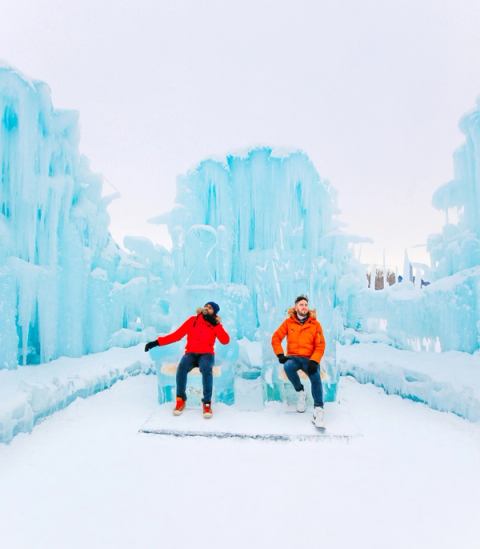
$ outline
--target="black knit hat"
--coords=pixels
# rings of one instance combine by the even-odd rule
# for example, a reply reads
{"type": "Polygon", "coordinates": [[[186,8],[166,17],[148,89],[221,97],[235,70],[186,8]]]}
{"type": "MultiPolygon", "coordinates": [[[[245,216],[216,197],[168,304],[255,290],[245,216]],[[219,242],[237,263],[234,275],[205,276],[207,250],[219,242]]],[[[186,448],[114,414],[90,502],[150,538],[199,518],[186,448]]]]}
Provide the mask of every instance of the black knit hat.
{"type": "Polygon", "coordinates": [[[220,309],[219,305],[216,303],[212,301],[210,301],[205,304],[205,305],[209,305],[213,308],[215,316],[216,315],[217,315],[220,309]]]}
{"type": "Polygon", "coordinates": [[[300,301],[304,300],[308,302],[309,301],[307,296],[303,295],[299,295],[295,300],[295,305],[300,301]]]}

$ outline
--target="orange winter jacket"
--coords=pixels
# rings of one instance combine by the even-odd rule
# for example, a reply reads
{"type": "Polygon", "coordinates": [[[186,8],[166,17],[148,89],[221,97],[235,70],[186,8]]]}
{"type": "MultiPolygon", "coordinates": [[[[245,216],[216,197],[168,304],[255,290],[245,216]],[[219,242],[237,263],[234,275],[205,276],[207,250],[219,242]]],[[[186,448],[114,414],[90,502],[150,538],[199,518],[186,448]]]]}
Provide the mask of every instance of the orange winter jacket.
{"type": "Polygon", "coordinates": [[[304,324],[300,323],[293,308],[288,311],[289,316],[279,327],[274,333],[271,340],[273,349],[275,354],[284,354],[281,342],[287,336],[287,356],[297,356],[306,357],[319,363],[322,358],[325,350],[325,340],[322,328],[316,317],[316,312],[311,310],[307,319],[304,324]]]}

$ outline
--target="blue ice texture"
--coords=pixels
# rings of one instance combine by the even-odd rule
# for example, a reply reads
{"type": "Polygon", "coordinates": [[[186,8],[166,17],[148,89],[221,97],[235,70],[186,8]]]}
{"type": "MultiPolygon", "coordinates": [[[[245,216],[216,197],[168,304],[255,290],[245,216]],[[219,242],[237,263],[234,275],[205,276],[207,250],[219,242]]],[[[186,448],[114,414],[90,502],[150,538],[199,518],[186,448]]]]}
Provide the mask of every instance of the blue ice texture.
{"type": "MultiPolygon", "coordinates": [[[[336,196],[330,184],[322,180],[306,155],[295,151],[277,151],[264,147],[216,160],[208,159],[177,180],[176,206],[171,212],[156,217],[152,222],[166,225],[172,237],[172,253],[174,286],[169,294],[176,307],[172,317],[177,325],[184,320],[185,311],[192,311],[210,299],[220,303],[225,326],[235,342],[228,357],[223,358],[221,346],[217,346],[222,372],[216,386],[221,388],[223,377],[234,382],[229,391],[223,392],[223,402],[236,402],[245,408],[258,408],[263,400],[282,400],[290,384],[279,377],[278,362],[271,349],[270,336],[283,320],[297,295],[307,293],[323,327],[327,342],[326,353],[322,365],[325,371],[325,396],[327,401],[335,400],[338,377],[335,356],[335,341],[342,324],[341,308],[351,289],[361,285],[362,275],[360,266],[354,260],[348,245],[354,238],[342,232],[337,219],[336,196]]],[[[159,375],[161,402],[172,397],[174,378],[168,380],[159,375]]],[[[163,362],[178,357],[180,350],[172,347],[155,351],[163,362]]]]}
{"type": "MultiPolygon", "coordinates": [[[[123,250],[109,234],[108,205],[117,195],[104,195],[102,177],[92,172],[85,157],[79,154],[78,113],[53,108],[48,85],[30,80],[9,66],[0,65],[0,369],[14,369],[28,365],[40,365],[62,356],[78,357],[118,346],[128,347],[174,329],[209,299],[220,303],[222,320],[233,341],[228,347],[217,345],[216,399],[247,409],[260,409],[266,400],[290,400],[292,388],[282,377],[270,344],[271,334],[283,320],[296,295],[307,294],[324,329],[327,345],[323,364],[326,401],[335,400],[339,373],[336,363],[336,343],[380,342],[400,349],[475,352],[479,350],[480,305],[480,106],[460,121],[466,141],[454,155],[455,179],[436,190],[432,205],[444,211],[446,221],[441,234],[430,236],[428,247],[432,258],[431,285],[420,290],[407,279],[380,292],[366,288],[364,269],[355,259],[351,248],[363,239],[347,234],[338,218],[336,192],[327,180],[321,178],[305,152],[262,147],[203,161],[178,179],[174,210],[150,220],[167,226],[173,243],[171,252],[143,237],[125,237],[123,250]]],[[[151,351],[156,364],[161,402],[173,398],[174,376],[167,366],[179,362],[184,342],[151,351]]],[[[192,378],[192,387],[201,382],[192,378]]]]}
{"type": "MultiPolygon", "coordinates": [[[[78,113],[54,110],[47,85],[29,80],[13,69],[4,65],[0,69],[0,146],[1,168],[0,205],[0,367],[7,368],[45,363],[61,356],[76,357],[102,351],[114,345],[129,346],[151,337],[152,331],[163,334],[175,328],[205,302],[213,299],[220,303],[225,325],[233,340],[225,350],[218,344],[217,357],[221,374],[215,385],[218,399],[231,403],[244,385],[258,404],[261,379],[263,399],[281,399],[284,382],[278,379],[278,367],[269,342],[273,331],[283,320],[296,295],[306,293],[317,310],[328,344],[324,361],[326,401],[335,399],[338,376],[335,361],[335,341],[342,324],[342,305],[362,277],[360,266],[353,260],[349,246],[352,238],[341,231],[334,189],[318,173],[306,155],[299,151],[276,151],[266,147],[203,162],[178,179],[176,205],[170,213],[157,217],[154,222],[167,224],[174,245],[171,252],[141,237],[126,237],[123,250],[110,237],[107,206],[116,195],[104,196],[101,177],[90,170],[87,160],[78,153],[78,113]],[[255,353],[244,351],[239,341],[256,345],[255,353]]],[[[182,351],[182,343],[164,348],[157,366],[163,364],[177,361],[182,351]]],[[[165,398],[172,397],[166,388],[165,398]]]]}
{"type": "Polygon", "coordinates": [[[77,112],[53,109],[48,87],[42,82],[30,81],[10,67],[0,65],[0,367],[13,369],[18,366],[44,363],[63,355],[75,357],[104,350],[113,345],[138,343],[138,332],[147,326],[165,327],[165,303],[160,299],[171,280],[170,256],[166,250],[142,238],[129,238],[125,244],[131,253],[122,250],[113,240],[109,232],[108,204],[115,196],[102,195],[102,178],[91,171],[86,158],[78,153],[79,134],[77,112]],[[144,310],[149,299],[156,303],[144,310]]]}

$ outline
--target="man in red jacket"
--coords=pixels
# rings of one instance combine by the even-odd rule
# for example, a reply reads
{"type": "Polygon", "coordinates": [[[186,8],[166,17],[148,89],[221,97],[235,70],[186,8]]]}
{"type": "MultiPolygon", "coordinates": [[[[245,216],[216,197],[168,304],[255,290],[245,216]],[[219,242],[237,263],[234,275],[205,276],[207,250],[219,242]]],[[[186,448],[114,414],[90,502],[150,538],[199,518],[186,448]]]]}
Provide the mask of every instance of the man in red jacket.
{"type": "Polygon", "coordinates": [[[203,393],[203,414],[205,418],[212,418],[211,400],[213,383],[214,347],[216,338],[224,345],[229,343],[230,337],[223,327],[220,319],[217,315],[220,308],[215,302],[209,301],[202,309],[198,309],[196,315],[189,318],[174,332],[165,336],[160,336],[154,341],[145,344],[145,352],[156,346],[166,345],[181,340],[186,334],[187,340],[185,352],[177,368],[176,379],[177,392],[176,405],[173,411],[174,415],[179,415],[183,412],[186,402],[186,393],[187,375],[193,368],[198,366],[202,375],[203,393]]]}

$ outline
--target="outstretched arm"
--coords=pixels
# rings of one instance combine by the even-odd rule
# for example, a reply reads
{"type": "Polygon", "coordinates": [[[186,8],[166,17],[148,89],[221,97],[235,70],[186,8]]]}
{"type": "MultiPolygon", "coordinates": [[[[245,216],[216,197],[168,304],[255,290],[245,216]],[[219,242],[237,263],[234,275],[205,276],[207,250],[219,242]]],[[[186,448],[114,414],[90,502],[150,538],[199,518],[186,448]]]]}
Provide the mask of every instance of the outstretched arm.
{"type": "Polygon", "coordinates": [[[284,353],[281,342],[287,334],[287,320],[285,320],[273,334],[272,337],[271,342],[273,350],[276,355],[283,355],[284,353]]]}
{"type": "Polygon", "coordinates": [[[184,337],[187,333],[195,317],[192,316],[188,319],[176,330],[170,334],[164,336],[160,336],[156,339],[159,345],[167,345],[174,342],[178,341],[184,337]]]}

